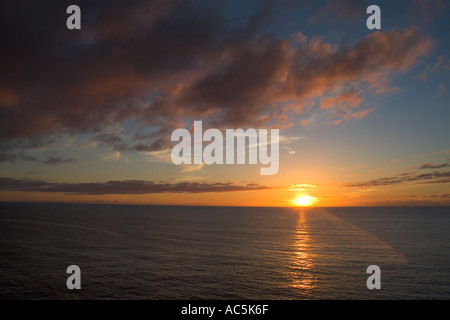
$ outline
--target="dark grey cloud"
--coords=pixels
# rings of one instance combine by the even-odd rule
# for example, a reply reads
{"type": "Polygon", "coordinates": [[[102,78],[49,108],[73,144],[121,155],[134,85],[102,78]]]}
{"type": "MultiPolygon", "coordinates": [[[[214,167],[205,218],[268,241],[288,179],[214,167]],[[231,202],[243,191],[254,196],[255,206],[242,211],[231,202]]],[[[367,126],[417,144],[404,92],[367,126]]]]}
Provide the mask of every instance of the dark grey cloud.
{"type": "Polygon", "coordinates": [[[430,162],[426,162],[428,163],[424,163],[420,168],[421,169],[438,169],[445,168],[450,166],[448,163],[444,163],[442,164],[436,165],[430,162]]]}
{"type": "Polygon", "coordinates": [[[412,175],[400,175],[392,177],[387,177],[365,181],[346,184],[342,186],[347,187],[370,187],[383,186],[394,185],[407,182],[414,183],[426,184],[437,183],[450,183],[450,171],[442,172],[435,171],[431,173],[412,175]]]}
{"type": "MultiPolygon", "coordinates": [[[[325,94],[357,83],[381,91],[390,73],[403,71],[415,64],[419,57],[428,53],[433,43],[431,38],[423,36],[418,29],[389,30],[373,33],[351,45],[337,46],[315,37],[307,39],[301,33],[279,38],[265,29],[273,23],[272,13],[292,5],[290,1],[260,1],[242,22],[237,24],[225,14],[224,6],[234,2],[202,1],[124,0],[76,1],[82,11],[82,31],[66,30],[66,9],[71,1],[42,0],[25,2],[2,1],[0,5],[0,71],[0,151],[10,150],[5,146],[15,140],[16,149],[26,150],[29,146],[19,140],[47,139],[57,134],[91,133],[98,136],[107,134],[105,129],[126,119],[134,123],[133,130],[152,125],[159,129],[145,139],[136,136],[134,141],[123,142],[120,133],[116,139],[102,142],[119,151],[150,151],[166,148],[170,139],[170,131],[185,124],[186,119],[201,119],[217,127],[289,125],[291,120],[290,113],[297,114],[302,110],[302,99],[319,98],[325,94]],[[293,101],[291,111],[282,104],[293,101]]],[[[343,119],[356,119],[364,116],[371,110],[359,105],[338,115],[343,119]]],[[[355,2],[346,0],[346,7],[350,16],[355,2]]]]}
{"type": "Polygon", "coordinates": [[[124,152],[136,151],[139,152],[148,152],[161,150],[166,148],[170,145],[168,139],[159,138],[154,134],[150,135],[146,137],[140,137],[136,136],[134,140],[148,140],[148,138],[152,138],[153,141],[150,143],[145,143],[139,142],[132,144],[127,143],[121,138],[119,134],[112,133],[110,134],[102,134],[98,135],[95,139],[103,145],[108,147],[115,151],[124,152]]]}
{"type": "Polygon", "coordinates": [[[435,198],[450,198],[450,194],[448,193],[446,194],[436,194],[428,195],[428,197],[435,198]]]}
{"type": "Polygon", "coordinates": [[[422,195],[412,195],[409,197],[414,198],[450,198],[450,193],[447,193],[443,194],[438,194],[422,195]]]}
{"type": "Polygon", "coordinates": [[[200,193],[221,192],[244,191],[261,190],[270,189],[270,187],[252,183],[244,185],[240,185],[229,182],[225,183],[207,183],[191,182],[169,183],[157,183],[152,181],[136,180],[110,181],[105,182],[83,183],[62,183],[50,182],[42,180],[0,178],[0,191],[25,191],[62,193],[71,194],[101,195],[110,194],[144,194],[167,193],[200,193]]]}
{"type": "Polygon", "coordinates": [[[34,162],[43,164],[48,165],[57,165],[61,164],[74,162],[76,160],[69,158],[65,158],[57,156],[51,156],[44,158],[40,158],[33,156],[28,155],[21,152],[17,153],[8,152],[0,153],[0,162],[12,162],[23,161],[34,162]]]}
{"type": "Polygon", "coordinates": [[[51,157],[49,157],[45,159],[38,161],[40,162],[47,165],[56,165],[61,164],[74,162],[74,159],[68,158],[63,158],[55,156],[51,157]]]}

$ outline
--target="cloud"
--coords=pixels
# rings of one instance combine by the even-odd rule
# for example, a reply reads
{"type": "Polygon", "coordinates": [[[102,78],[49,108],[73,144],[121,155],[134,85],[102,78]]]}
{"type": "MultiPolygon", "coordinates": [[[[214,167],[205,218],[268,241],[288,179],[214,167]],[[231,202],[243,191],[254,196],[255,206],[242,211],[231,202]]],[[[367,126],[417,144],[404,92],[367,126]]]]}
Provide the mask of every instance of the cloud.
{"type": "Polygon", "coordinates": [[[41,163],[47,165],[56,165],[73,162],[75,161],[74,159],[58,157],[59,156],[52,156],[45,158],[40,158],[22,153],[0,153],[0,162],[10,162],[25,161],[36,162],[41,163]]]}
{"type": "Polygon", "coordinates": [[[65,2],[53,2],[49,5],[31,2],[26,5],[10,2],[2,4],[0,23],[0,39],[9,49],[0,51],[2,70],[0,74],[0,151],[8,150],[6,143],[22,150],[27,149],[27,144],[14,141],[34,139],[47,139],[60,134],[91,133],[105,146],[119,152],[151,152],[169,148],[170,130],[186,125],[186,119],[201,119],[215,127],[275,126],[286,127],[293,125],[293,117],[301,115],[310,100],[325,98],[318,104],[329,110],[334,123],[364,118],[373,110],[373,106],[365,104],[361,95],[366,91],[387,92],[389,79],[397,73],[406,71],[431,49],[434,42],[414,28],[374,32],[351,45],[339,45],[327,42],[319,37],[294,34],[281,39],[261,31],[271,22],[269,5],[250,15],[244,24],[237,26],[229,22],[219,4],[211,5],[207,0],[195,6],[183,1],[81,1],[77,3],[83,10],[82,30],[76,33],[65,28],[65,2]],[[106,129],[126,120],[132,123],[130,130],[113,134],[106,129]],[[156,130],[142,139],[139,131],[151,126],[156,130]]]}
{"type": "Polygon", "coordinates": [[[251,183],[244,185],[238,185],[230,182],[222,183],[218,182],[214,183],[185,182],[175,183],[156,183],[152,181],[136,180],[110,181],[105,182],[83,183],[59,183],[40,180],[4,178],[0,178],[0,191],[12,191],[45,192],[73,194],[98,195],[115,194],[144,194],[167,193],[199,193],[222,192],[265,190],[271,188],[257,184],[251,183]]]}
{"type": "Polygon", "coordinates": [[[65,163],[69,163],[74,161],[74,159],[63,158],[59,157],[51,157],[38,161],[44,164],[51,165],[56,165],[65,163]]]}
{"type": "Polygon", "coordinates": [[[339,0],[335,1],[330,1],[326,3],[326,5],[317,12],[310,17],[309,23],[312,24],[320,22],[326,19],[330,16],[332,16],[339,20],[339,21],[351,19],[352,20],[361,19],[365,18],[365,15],[367,6],[364,1],[358,0],[339,0]]]}
{"type": "Polygon", "coordinates": [[[446,91],[446,88],[444,84],[440,83],[438,86],[438,89],[435,95],[435,97],[436,97],[442,94],[446,91]]]}
{"type": "Polygon", "coordinates": [[[375,107],[373,107],[357,111],[353,111],[349,109],[350,108],[344,106],[335,111],[335,115],[338,119],[331,121],[331,123],[335,124],[339,124],[343,122],[344,121],[348,121],[352,119],[361,119],[365,117],[371,112],[375,110],[375,107]]]}
{"type": "Polygon", "coordinates": [[[4,107],[14,107],[18,104],[19,100],[19,98],[17,94],[9,89],[4,87],[2,89],[0,86],[0,105],[4,107]]]}
{"type": "Polygon", "coordinates": [[[105,161],[112,160],[118,160],[122,157],[121,156],[120,152],[116,151],[112,151],[114,152],[108,154],[104,156],[103,155],[103,160],[107,160],[105,161]]]}
{"type": "Polygon", "coordinates": [[[294,184],[296,185],[291,185],[289,188],[290,191],[302,191],[309,190],[317,188],[317,185],[309,184],[294,184]]]}
{"type": "Polygon", "coordinates": [[[434,20],[437,16],[442,15],[445,10],[447,9],[448,5],[448,0],[436,0],[432,1],[424,0],[415,0],[410,3],[409,8],[409,12],[416,16],[420,16],[422,20],[422,23],[426,23],[434,20]]]}
{"type": "Polygon", "coordinates": [[[439,198],[450,198],[450,194],[448,193],[444,194],[435,194],[424,196],[423,197],[439,198]]]}
{"type": "Polygon", "coordinates": [[[358,110],[353,109],[362,102],[357,92],[350,93],[351,86],[357,83],[361,86],[365,84],[371,87],[378,88],[385,85],[386,75],[395,71],[404,71],[415,62],[418,57],[426,53],[432,45],[432,39],[421,37],[416,29],[411,28],[400,31],[394,30],[384,33],[376,32],[364,38],[350,48],[338,48],[315,37],[305,42],[300,47],[293,49],[287,40],[279,40],[262,47],[250,47],[239,54],[228,67],[209,74],[191,86],[186,86],[179,94],[179,103],[196,109],[207,114],[206,110],[214,114],[219,125],[230,124],[236,125],[249,124],[259,124],[254,114],[271,113],[266,119],[280,119],[281,110],[285,113],[289,108],[280,109],[279,104],[286,101],[299,101],[291,104],[293,109],[302,108],[302,101],[314,98],[320,98],[327,93],[335,92],[336,96],[327,98],[322,103],[322,108],[334,106],[341,107],[339,114],[340,121],[363,117],[373,110],[371,107],[358,110]]]}
{"type": "Polygon", "coordinates": [[[185,173],[199,171],[203,169],[205,165],[203,162],[202,164],[194,165],[181,165],[181,172],[185,173]]]}
{"type": "Polygon", "coordinates": [[[421,169],[436,169],[445,168],[450,166],[448,163],[444,163],[439,165],[436,165],[430,162],[426,162],[428,163],[424,163],[420,168],[421,169]]]}
{"type": "Polygon", "coordinates": [[[345,106],[350,108],[354,108],[358,106],[359,106],[362,101],[362,99],[359,92],[343,92],[336,96],[322,99],[320,109],[325,109],[339,105],[341,106],[345,106]]]}
{"type": "Polygon", "coordinates": [[[387,177],[371,180],[346,184],[342,186],[347,187],[367,187],[384,186],[395,185],[408,182],[413,183],[425,184],[438,183],[450,183],[450,171],[444,172],[433,171],[435,172],[425,174],[411,175],[400,175],[392,177],[387,177]]]}
{"type": "Polygon", "coordinates": [[[450,71],[450,59],[447,58],[447,55],[441,55],[437,57],[437,62],[433,65],[428,65],[425,70],[421,73],[415,75],[415,78],[420,80],[424,82],[426,82],[429,73],[433,73],[435,74],[437,73],[450,71]]]}

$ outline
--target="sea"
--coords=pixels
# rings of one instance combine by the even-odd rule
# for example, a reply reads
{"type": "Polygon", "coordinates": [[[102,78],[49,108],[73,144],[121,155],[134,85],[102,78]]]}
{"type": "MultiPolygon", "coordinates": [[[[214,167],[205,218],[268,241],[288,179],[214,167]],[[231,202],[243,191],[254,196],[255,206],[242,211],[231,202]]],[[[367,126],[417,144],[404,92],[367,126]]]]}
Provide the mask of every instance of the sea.
{"type": "Polygon", "coordinates": [[[25,203],[0,203],[0,299],[92,299],[153,300],[389,300],[450,299],[450,207],[350,207],[316,208],[218,207],[25,203]],[[66,283],[71,274],[66,271],[73,264],[81,269],[81,290],[68,290],[66,283]],[[369,289],[367,283],[373,272],[368,271],[369,266],[379,266],[379,289],[369,289]]]}

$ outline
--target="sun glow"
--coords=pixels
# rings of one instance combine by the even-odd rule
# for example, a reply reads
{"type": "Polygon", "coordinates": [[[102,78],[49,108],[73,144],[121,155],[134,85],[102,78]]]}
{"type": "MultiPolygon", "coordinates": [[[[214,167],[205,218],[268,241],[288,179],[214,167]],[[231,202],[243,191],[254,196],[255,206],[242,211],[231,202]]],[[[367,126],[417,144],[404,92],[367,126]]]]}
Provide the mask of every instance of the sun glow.
{"type": "Polygon", "coordinates": [[[302,195],[292,200],[293,205],[300,206],[310,206],[314,204],[317,200],[318,199],[309,195],[302,195]]]}

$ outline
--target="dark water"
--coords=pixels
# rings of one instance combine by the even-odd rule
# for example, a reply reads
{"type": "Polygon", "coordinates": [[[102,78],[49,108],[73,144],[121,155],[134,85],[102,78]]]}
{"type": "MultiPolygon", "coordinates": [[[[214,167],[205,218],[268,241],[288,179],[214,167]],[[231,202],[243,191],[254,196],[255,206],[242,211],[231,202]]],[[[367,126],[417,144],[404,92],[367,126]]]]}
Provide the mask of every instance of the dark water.
{"type": "Polygon", "coordinates": [[[312,208],[304,209],[282,208],[190,207],[90,205],[48,204],[4,204],[0,205],[0,298],[5,299],[450,299],[450,208],[312,208]],[[81,269],[81,290],[68,290],[66,286],[66,267],[77,264],[81,269]],[[369,265],[378,265],[381,269],[381,290],[368,290],[366,269],[369,265]]]}

